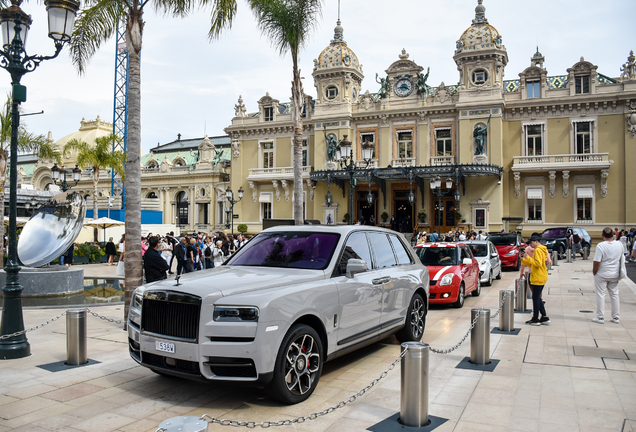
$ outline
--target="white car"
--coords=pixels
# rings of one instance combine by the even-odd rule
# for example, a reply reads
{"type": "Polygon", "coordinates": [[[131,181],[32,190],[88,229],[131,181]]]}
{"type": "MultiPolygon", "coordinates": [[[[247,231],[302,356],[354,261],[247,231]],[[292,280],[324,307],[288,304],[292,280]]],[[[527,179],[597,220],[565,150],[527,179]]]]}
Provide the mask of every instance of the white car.
{"type": "Polygon", "coordinates": [[[465,243],[471,248],[473,255],[478,261],[480,272],[480,279],[481,283],[490,286],[493,279],[501,279],[502,271],[501,263],[498,252],[493,243],[487,240],[483,241],[474,240],[465,243]]]}
{"type": "Polygon", "coordinates": [[[419,341],[423,335],[429,299],[429,273],[402,235],[386,229],[367,226],[284,226],[263,230],[221,266],[184,275],[177,286],[174,280],[157,281],[134,290],[128,320],[129,351],[134,360],[157,373],[220,382],[240,382],[263,386],[269,395],[285,403],[298,403],[308,398],[317,386],[324,362],[394,334],[401,341],[419,341]]]}

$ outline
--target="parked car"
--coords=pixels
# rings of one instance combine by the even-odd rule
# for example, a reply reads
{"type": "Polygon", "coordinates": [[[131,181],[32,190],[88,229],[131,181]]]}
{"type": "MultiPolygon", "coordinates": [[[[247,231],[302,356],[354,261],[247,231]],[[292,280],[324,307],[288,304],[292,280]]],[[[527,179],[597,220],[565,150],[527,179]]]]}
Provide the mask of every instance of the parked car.
{"type": "Polygon", "coordinates": [[[228,382],[243,382],[264,386],[269,395],[285,403],[297,403],[307,399],[315,389],[320,377],[323,363],[392,334],[402,341],[419,341],[423,335],[428,308],[429,282],[428,272],[403,236],[387,229],[368,226],[284,226],[263,230],[221,266],[206,271],[184,274],[176,286],[173,280],[156,282],[137,288],[134,292],[128,319],[129,351],[134,360],[160,374],[228,382]]]}
{"type": "Polygon", "coordinates": [[[415,250],[421,261],[429,269],[430,285],[430,304],[452,304],[458,308],[463,307],[465,297],[469,292],[474,296],[479,296],[481,292],[481,285],[479,277],[479,266],[469,247],[463,243],[428,243],[415,246],[415,250]]]}
{"type": "Polygon", "coordinates": [[[571,226],[569,227],[561,227],[545,229],[541,235],[541,243],[546,246],[549,252],[556,250],[561,257],[565,255],[566,250],[571,247],[569,239],[572,233],[577,233],[581,238],[581,256],[589,256],[592,243],[591,237],[585,229],[571,226]]]}
{"type": "Polygon", "coordinates": [[[525,241],[520,233],[496,233],[488,236],[486,240],[492,242],[496,248],[500,258],[502,267],[512,267],[516,270],[520,270],[521,260],[519,256],[519,252],[525,249],[526,245],[525,241]]]}
{"type": "Polygon", "coordinates": [[[502,267],[498,252],[493,243],[489,241],[480,241],[477,240],[465,242],[471,249],[472,254],[478,261],[480,272],[480,282],[488,286],[492,285],[493,278],[501,279],[502,273],[502,267]]]}

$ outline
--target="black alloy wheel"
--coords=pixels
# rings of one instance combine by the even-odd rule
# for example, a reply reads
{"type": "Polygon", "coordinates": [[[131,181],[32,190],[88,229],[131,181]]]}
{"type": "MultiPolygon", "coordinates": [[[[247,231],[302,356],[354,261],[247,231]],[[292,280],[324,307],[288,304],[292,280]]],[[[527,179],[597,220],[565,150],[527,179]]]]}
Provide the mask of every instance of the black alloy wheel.
{"type": "Polygon", "coordinates": [[[407,312],[405,325],[401,330],[396,333],[396,338],[401,342],[420,341],[423,335],[425,327],[427,310],[426,309],[426,305],[420,294],[417,293],[413,295],[407,312]]]}
{"type": "Polygon", "coordinates": [[[294,404],[304,401],[312,394],[318,383],[321,373],[323,361],[323,349],[320,337],[312,327],[304,324],[297,324],[292,326],[282,341],[277,357],[272,380],[265,389],[270,396],[283,403],[294,404]]]}

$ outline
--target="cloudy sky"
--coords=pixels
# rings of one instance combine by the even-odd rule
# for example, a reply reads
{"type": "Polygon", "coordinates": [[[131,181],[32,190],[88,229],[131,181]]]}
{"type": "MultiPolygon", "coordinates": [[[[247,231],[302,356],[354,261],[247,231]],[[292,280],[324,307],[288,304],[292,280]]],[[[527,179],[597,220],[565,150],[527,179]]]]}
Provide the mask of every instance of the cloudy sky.
{"type": "MultiPolygon", "coordinates": [[[[242,95],[249,113],[257,110],[257,100],[267,92],[284,103],[290,99],[291,61],[290,56],[280,57],[258,30],[251,13],[240,0],[238,15],[233,28],[211,43],[207,38],[210,11],[202,10],[185,19],[165,18],[147,9],[142,57],[142,148],[146,152],[154,146],[175,140],[179,132],[185,138],[220,135],[230,123],[238,96],[242,95]]],[[[485,0],[486,17],[501,33],[509,58],[505,79],[514,79],[528,66],[537,46],[544,55],[549,75],[561,75],[582,56],[599,67],[599,72],[616,78],[631,49],[636,49],[636,28],[633,24],[636,8],[636,1],[558,0],[537,0],[530,2],[503,0],[485,0]]],[[[404,47],[414,62],[431,69],[428,84],[436,86],[442,81],[451,85],[458,81],[458,73],[452,57],[456,41],[474,17],[475,0],[342,0],[341,16],[345,39],[360,59],[365,75],[363,90],[377,91],[375,73],[383,74],[404,47]]],[[[28,89],[27,102],[23,104],[25,114],[45,110],[43,114],[23,118],[30,131],[46,134],[50,130],[55,140],[78,130],[81,119],[113,121],[115,40],[105,44],[92,60],[85,75],[77,76],[65,48],[58,59],[46,61],[21,80],[28,89]]],[[[316,29],[300,57],[306,92],[316,96],[311,75],[314,60],[332,39],[337,17],[337,0],[326,0],[316,29]]],[[[43,4],[36,2],[23,3],[22,8],[34,18],[27,44],[29,54],[50,55],[53,51],[52,41],[46,37],[46,14],[43,4]]],[[[9,74],[0,70],[0,90],[7,95],[10,87],[9,74]]]]}

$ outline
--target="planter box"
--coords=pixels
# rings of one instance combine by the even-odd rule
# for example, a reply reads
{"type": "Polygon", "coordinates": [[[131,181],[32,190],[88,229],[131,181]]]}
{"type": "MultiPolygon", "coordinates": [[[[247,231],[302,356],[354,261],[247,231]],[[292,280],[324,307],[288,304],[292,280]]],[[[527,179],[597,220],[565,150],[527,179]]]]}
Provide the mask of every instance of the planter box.
{"type": "Polygon", "coordinates": [[[88,264],[89,262],[89,258],[84,256],[74,256],[73,259],[73,263],[76,264],[88,264]]]}

